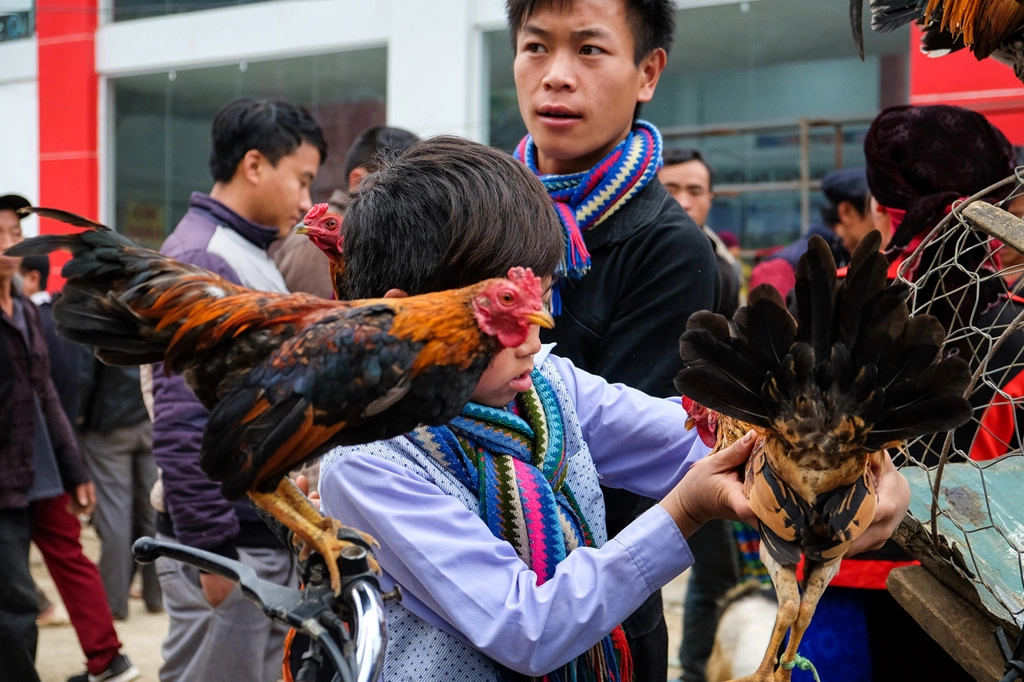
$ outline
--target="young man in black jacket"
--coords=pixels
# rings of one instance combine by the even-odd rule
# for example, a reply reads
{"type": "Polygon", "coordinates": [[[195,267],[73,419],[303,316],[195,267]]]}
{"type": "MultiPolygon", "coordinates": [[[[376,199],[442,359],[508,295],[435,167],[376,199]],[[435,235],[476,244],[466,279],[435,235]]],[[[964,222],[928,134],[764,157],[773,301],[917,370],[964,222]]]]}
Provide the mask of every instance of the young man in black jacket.
{"type": "MultiPolygon", "coordinates": [[[[556,352],[587,371],[660,397],[678,394],[672,381],[682,366],[677,343],[691,312],[716,308],[718,301],[717,269],[709,241],[655,177],[661,162],[661,136],[654,126],[636,117],[641,103],[652,100],[674,33],[674,7],[670,0],[507,0],[507,16],[515,53],[514,74],[521,114],[530,134],[520,143],[515,153],[547,186],[567,234],[567,254],[553,302],[558,322],[541,340],[558,344],[556,352]]],[[[667,676],[667,635],[659,592],[624,623],[636,668],[635,679],[664,681],[667,676]]],[[[605,489],[609,537],[654,502],[621,491],[605,489]]]]}

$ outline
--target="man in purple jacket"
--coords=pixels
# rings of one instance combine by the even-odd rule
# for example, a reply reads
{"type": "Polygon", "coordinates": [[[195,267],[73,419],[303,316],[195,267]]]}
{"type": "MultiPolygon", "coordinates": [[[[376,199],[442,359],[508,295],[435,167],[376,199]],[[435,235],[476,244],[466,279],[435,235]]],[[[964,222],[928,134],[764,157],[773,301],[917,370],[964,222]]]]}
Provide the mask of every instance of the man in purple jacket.
{"type": "MultiPolygon", "coordinates": [[[[266,251],[270,244],[300,222],[311,205],[310,187],[327,153],[322,130],[306,111],[287,102],[243,99],[230,103],[217,114],[212,127],[212,148],[209,166],[215,182],[209,194],[193,193],[188,211],[162,246],[163,252],[184,262],[198,265],[252,289],[287,292],[285,283],[266,251]]],[[[153,370],[153,450],[162,474],[164,511],[158,517],[158,535],[239,560],[253,567],[264,579],[288,585],[298,582],[293,558],[245,501],[230,503],[200,469],[198,458],[208,414],[179,376],[166,377],[160,365],[153,370]]],[[[272,682],[280,677],[285,629],[272,623],[228,580],[163,557],[156,562],[170,624],[162,649],[161,681],[234,679],[272,682]]]]}

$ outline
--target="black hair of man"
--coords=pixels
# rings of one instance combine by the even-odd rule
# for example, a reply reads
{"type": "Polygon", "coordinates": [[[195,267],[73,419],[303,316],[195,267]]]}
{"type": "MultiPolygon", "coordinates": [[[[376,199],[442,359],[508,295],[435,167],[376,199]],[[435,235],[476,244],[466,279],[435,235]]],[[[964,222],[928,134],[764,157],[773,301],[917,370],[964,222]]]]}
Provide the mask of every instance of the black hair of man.
{"type": "Polygon", "coordinates": [[[702,153],[697,149],[685,147],[687,148],[675,148],[663,150],[663,165],[666,166],[676,165],[693,161],[699,161],[707,169],[709,177],[709,182],[708,191],[713,191],[715,176],[714,171],[702,153]]]}
{"type": "Polygon", "coordinates": [[[350,146],[345,159],[344,177],[348,178],[352,171],[360,167],[371,173],[376,171],[386,162],[399,155],[420,139],[416,134],[401,128],[386,126],[374,126],[362,132],[350,146]]]}
{"type": "Polygon", "coordinates": [[[49,257],[45,255],[37,255],[33,256],[23,256],[19,269],[21,273],[39,272],[39,287],[42,291],[46,289],[50,267],[49,257]]]}
{"type": "MultiPolygon", "coordinates": [[[[657,48],[663,48],[668,55],[672,46],[675,29],[675,3],[671,0],[621,0],[625,4],[628,20],[634,39],[634,62],[638,66],[644,58],[657,48]]],[[[518,32],[533,13],[542,8],[551,7],[557,12],[571,11],[576,0],[506,0],[506,13],[513,52],[515,52],[518,32]]]]}
{"type": "Polygon", "coordinates": [[[346,263],[347,293],[350,298],[380,297],[393,287],[412,295],[467,286],[492,277],[505,276],[511,266],[530,267],[539,277],[552,276],[565,251],[563,231],[544,186],[526,167],[502,151],[462,138],[442,135],[417,142],[400,157],[366,178],[343,221],[346,263]]]}
{"type": "Polygon", "coordinates": [[[242,98],[229,103],[218,112],[212,126],[212,147],[208,166],[215,182],[230,182],[239,164],[249,150],[259,151],[274,167],[281,158],[292,153],[305,141],[319,150],[321,164],[326,159],[327,145],[320,126],[304,108],[285,101],[261,99],[242,98]]]}

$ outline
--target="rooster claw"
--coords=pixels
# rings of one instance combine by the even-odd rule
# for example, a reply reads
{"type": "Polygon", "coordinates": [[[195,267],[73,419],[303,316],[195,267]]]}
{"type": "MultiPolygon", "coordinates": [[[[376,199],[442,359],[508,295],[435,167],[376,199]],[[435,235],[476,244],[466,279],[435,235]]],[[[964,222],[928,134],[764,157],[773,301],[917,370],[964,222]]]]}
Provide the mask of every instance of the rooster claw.
{"type": "Polygon", "coordinates": [[[307,564],[314,553],[322,557],[330,577],[331,588],[335,595],[340,594],[342,582],[339,563],[349,561],[362,563],[345,567],[347,572],[363,572],[368,569],[378,576],[381,571],[378,563],[372,554],[373,548],[379,546],[374,538],[355,529],[345,526],[335,519],[321,516],[316,534],[306,536],[302,533],[293,533],[292,542],[297,551],[299,561],[307,564]],[[361,569],[362,564],[366,566],[361,569]]]}

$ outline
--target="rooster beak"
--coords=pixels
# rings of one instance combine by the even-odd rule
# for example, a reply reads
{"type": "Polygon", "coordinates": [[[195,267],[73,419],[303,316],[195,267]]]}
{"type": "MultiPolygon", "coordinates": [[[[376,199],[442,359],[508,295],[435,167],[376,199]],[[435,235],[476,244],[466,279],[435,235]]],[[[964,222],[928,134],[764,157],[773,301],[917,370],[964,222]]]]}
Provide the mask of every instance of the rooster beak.
{"type": "Polygon", "coordinates": [[[526,319],[532,323],[545,328],[553,328],[555,323],[553,318],[548,312],[541,310],[526,315],[526,319]]]}
{"type": "Polygon", "coordinates": [[[292,228],[291,233],[294,234],[307,234],[309,230],[304,223],[299,223],[292,228]]]}

